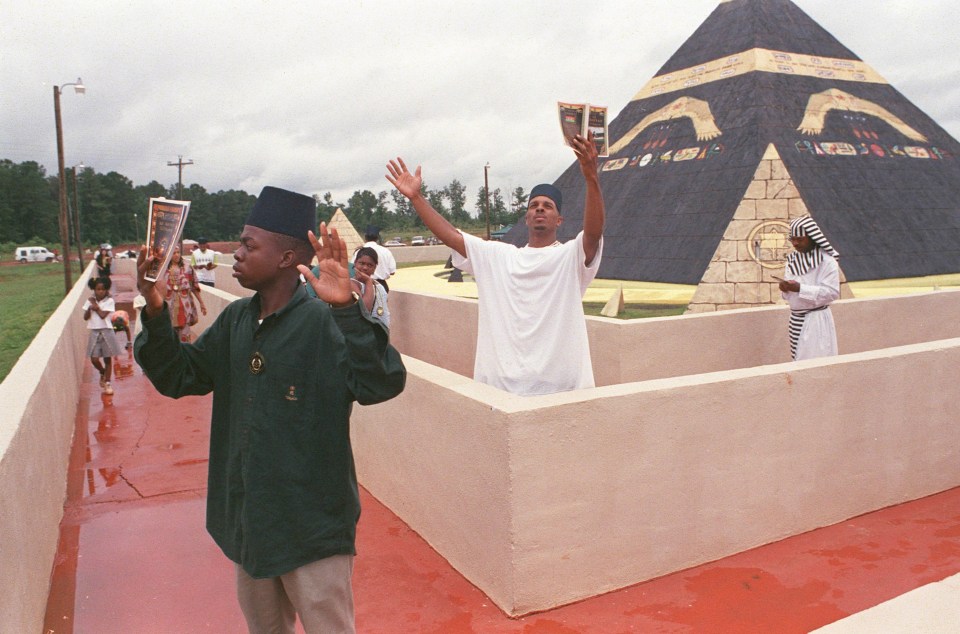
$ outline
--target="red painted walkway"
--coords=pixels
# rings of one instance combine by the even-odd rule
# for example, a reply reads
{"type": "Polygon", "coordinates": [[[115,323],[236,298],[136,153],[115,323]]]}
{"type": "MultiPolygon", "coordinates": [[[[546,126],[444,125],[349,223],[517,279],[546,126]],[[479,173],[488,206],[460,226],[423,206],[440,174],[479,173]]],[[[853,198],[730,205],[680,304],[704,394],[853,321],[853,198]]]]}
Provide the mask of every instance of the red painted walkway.
{"type": "MultiPolygon", "coordinates": [[[[393,514],[364,491],[354,582],[359,633],[497,633],[550,634],[644,632],[806,632],[960,571],[960,488],[874,513],[589,600],[519,619],[508,618],[393,514]]],[[[123,358],[113,397],[101,397],[93,370],[87,371],[69,474],[69,491],[44,632],[51,633],[229,633],[246,631],[235,598],[232,567],[204,531],[204,502],[210,398],[191,397],[173,401],[157,395],[130,358],[123,358]]]]}

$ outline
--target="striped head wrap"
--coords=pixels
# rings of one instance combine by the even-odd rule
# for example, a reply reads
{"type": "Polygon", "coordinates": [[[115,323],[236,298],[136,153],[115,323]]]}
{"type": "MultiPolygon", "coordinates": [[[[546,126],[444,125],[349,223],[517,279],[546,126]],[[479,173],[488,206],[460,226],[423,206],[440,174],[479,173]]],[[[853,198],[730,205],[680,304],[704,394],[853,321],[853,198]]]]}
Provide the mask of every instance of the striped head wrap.
{"type": "MultiPolygon", "coordinates": [[[[808,236],[816,246],[807,253],[796,251],[787,256],[787,271],[798,278],[816,267],[822,262],[824,252],[839,260],[839,254],[828,241],[815,221],[810,216],[804,216],[791,221],[789,232],[789,238],[808,236]]],[[[788,330],[792,358],[795,360],[799,338],[807,314],[828,308],[824,305],[813,309],[791,311],[788,330]]]]}
{"type": "Polygon", "coordinates": [[[815,248],[806,253],[796,251],[787,256],[787,267],[789,272],[796,276],[801,276],[818,266],[822,261],[824,252],[838,260],[840,256],[825,237],[817,223],[809,215],[792,220],[789,231],[789,238],[808,236],[815,243],[815,248]]]}

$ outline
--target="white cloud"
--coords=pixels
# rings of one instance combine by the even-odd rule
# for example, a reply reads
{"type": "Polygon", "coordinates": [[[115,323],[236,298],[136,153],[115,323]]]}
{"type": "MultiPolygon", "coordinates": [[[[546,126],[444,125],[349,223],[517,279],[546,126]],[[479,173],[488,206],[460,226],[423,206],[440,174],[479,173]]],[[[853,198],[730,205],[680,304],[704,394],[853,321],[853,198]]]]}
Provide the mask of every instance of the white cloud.
{"type": "MultiPolygon", "coordinates": [[[[330,191],[342,202],[356,189],[387,190],[385,161],[398,154],[422,166],[429,186],[443,186],[456,177],[466,184],[469,204],[483,181],[483,165],[490,161],[491,186],[506,190],[555,179],[574,159],[559,140],[554,110],[556,99],[591,99],[618,112],[715,8],[717,0],[614,0],[591,4],[580,1],[389,2],[385,0],[192,2],[87,2],[8,0],[0,4],[0,157],[37,161],[56,169],[52,85],[83,77],[88,89],[85,97],[66,92],[62,99],[67,165],[82,161],[102,172],[119,171],[138,183],[176,181],[176,169],[166,166],[180,155],[195,162],[184,170],[185,183],[197,182],[212,190],[242,188],[254,194],[267,183],[311,193],[330,191]]],[[[881,0],[867,4],[854,0],[798,0],[804,10],[954,135],[960,137],[960,63],[953,54],[953,0],[881,0]]]]}

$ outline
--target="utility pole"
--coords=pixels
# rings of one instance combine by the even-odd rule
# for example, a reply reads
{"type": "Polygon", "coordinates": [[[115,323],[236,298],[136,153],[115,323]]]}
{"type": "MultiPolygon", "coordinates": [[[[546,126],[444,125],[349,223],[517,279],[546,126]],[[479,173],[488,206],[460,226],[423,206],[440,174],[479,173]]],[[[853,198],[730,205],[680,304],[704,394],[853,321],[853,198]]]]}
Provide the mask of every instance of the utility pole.
{"type": "Polygon", "coordinates": [[[76,244],[80,269],[81,276],[84,269],[84,264],[79,215],[80,213],[78,191],[77,168],[84,168],[83,162],[72,167],[73,184],[74,192],[74,201],[73,218],[74,236],[76,244]]]}
{"type": "Polygon", "coordinates": [[[183,161],[182,156],[178,155],[178,162],[167,162],[168,166],[174,166],[178,167],[178,200],[182,200],[182,171],[184,166],[193,164],[193,160],[183,161]]]}
{"type": "Polygon", "coordinates": [[[485,206],[486,228],[486,238],[489,242],[491,236],[490,227],[489,193],[488,172],[491,166],[489,162],[487,162],[484,167],[484,176],[485,206]]]}

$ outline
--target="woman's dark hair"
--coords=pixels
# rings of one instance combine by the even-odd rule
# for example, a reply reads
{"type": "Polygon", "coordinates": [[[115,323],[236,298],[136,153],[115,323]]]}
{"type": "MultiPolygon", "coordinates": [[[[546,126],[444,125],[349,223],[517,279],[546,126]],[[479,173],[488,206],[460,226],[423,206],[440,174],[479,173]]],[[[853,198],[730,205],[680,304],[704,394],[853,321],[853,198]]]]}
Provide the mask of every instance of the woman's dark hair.
{"type": "Polygon", "coordinates": [[[378,264],[378,253],[374,248],[370,247],[362,247],[358,249],[354,258],[355,263],[360,257],[365,256],[369,257],[373,262],[374,264],[378,264]]]}
{"type": "Polygon", "coordinates": [[[97,284],[103,284],[105,289],[109,291],[111,288],[112,283],[110,277],[91,277],[88,281],[88,287],[92,290],[96,289],[97,284]]]}
{"type": "MultiPolygon", "coordinates": [[[[183,251],[182,244],[174,244],[171,248],[172,251],[179,251],[179,261],[177,265],[182,267],[186,260],[184,256],[183,251]]],[[[168,269],[175,264],[173,256],[171,254],[171,258],[168,264],[168,269]]]]}

